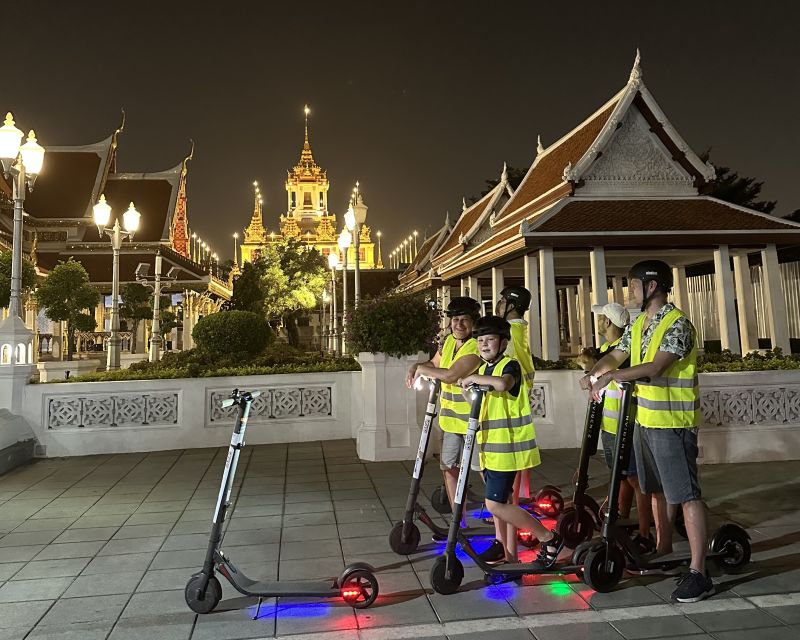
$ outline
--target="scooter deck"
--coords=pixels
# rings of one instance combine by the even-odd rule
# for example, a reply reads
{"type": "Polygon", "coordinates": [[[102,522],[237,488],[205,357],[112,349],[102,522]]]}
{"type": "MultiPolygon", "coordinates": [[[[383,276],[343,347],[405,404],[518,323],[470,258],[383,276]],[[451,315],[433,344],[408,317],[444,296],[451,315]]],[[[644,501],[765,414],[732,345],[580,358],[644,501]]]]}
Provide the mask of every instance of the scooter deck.
{"type": "Polygon", "coordinates": [[[338,595],[338,588],[335,579],[308,581],[289,582],[253,580],[234,568],[228,563],[219,566],[218,569],[237,591],[243,594],[262,597],[277,596],[293,596],[302,597],[306,596],[325,597],[338,595]]]}

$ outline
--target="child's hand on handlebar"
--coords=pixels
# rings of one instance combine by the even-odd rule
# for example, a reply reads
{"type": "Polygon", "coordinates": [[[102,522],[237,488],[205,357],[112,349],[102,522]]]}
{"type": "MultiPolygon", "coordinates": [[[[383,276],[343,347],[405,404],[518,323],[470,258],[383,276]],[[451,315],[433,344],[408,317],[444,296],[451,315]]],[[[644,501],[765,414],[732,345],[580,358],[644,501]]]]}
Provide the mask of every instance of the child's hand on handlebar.
{"type": "Polygon", "coordinates": [[[475,384],[474,376],[471,375],[464,378],[459,379],[457,384],[463,389],[467,389],[475,384]]]}

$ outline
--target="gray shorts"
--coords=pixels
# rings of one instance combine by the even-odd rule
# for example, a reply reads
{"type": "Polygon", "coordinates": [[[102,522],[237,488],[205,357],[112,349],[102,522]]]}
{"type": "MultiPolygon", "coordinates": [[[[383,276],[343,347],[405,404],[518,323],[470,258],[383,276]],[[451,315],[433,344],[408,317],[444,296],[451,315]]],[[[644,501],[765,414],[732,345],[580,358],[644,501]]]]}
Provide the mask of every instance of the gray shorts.
{"type": "MultiPolygon", "coordinates": [[[[464,441],[464,435],[444,431],[443,436],[440,455],[440,468],[443,470],[453,469],[460,465],[464,441]]],[[[478,448],[477,441],[473,446],[471,462],[470,466],[472,470],[480,471],[478,448]]]]}
{"type": "Polygon", "coordinates": [[[642,427],[637,422],[634,432],[634,444],[640,488],[645,493],[664,493],[667,503],[675,505],[702,498],[698,480],[697,457],[698,457],[697,428],[652,428],[642,427]]]}
{"type": "MultiPolygon", "coordinates": [[[[601,431],[601,438],[605,460],[609,470],[613,469],[614,455],[616,445],[617,435],[605,431],[601,431]]],[[[635,449],[630,451],[628,468],[622,472],[626,476],[637,476],[636,458],[635,449]]]]}

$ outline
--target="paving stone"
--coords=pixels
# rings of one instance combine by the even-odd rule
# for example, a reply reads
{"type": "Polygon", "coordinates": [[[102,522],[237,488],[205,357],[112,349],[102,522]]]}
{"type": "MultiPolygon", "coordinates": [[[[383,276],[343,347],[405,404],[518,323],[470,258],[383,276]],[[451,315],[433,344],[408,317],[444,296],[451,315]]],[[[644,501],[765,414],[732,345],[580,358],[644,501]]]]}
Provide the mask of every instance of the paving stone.
{"type": "MultiPolygon", "coordinates": [[[[70,559],[58,559],[28,562],[14,577],[16,580],[35,579],[39,578],[58,577],[77,576],[86,566],[90,560],[89,558],[74,558],[70,559]]],[[[0,565],[0,570],[2,570],[3,565],[0,565]]]]}
{"type": "Polygon", "coordinates": [[[173,525],[169,524],[126,525],[119,528],[112,538],[116,540],[121,539],[167,536],[170,532],[173,525]]]}
{"type": "Polygon", "coordinates": [[[165,551],[195,549],[204,549],[208,547],[209,539],[209,534],[187,534],[183,535],[169,535],[164,541],[161,550],[165,551]]]}
{"type": "Polygon", "coordinates": [[[287,560],[313,558],[341,557],[342,551],[341,544],[338,539],[330,539],[328,540],[320,540],[289,542],[282,542],[280,548],[280,556],[281,560],[287,560]]]}
{"type": "Polygon", "coordinates": [[[281,559],[279,569],[279,575],[281,580],[289,580],[322,579],[339,576],[344,568],[344,564],[341,557],[335,558],[321,558],[306,560],[285,560],[281,559]]]}
{"type": "Polygon", "coordinates": [[[78,576],[62,596],[62,598],[68,598],[118,594],[131,594],[136,588],[144,573],[144,568],[137,571],[120,571],[112,573],[103,573],[78,576]]]}
{"type": "Polygon", "coordinates": [[[152,591],[162,591],[178,589],[185,586],[189,578],[195,571],[184,568],[179,568],[175,569],[157,569],[147,571],[136,589],[137,592],[152,591]]]}
{"type": "Polygon", "coordinates": [[[100,527],[98,528],[83,528],[69,529],[60,534],[53,542],[57,543],[78,542],[105,540],[109,540],[117,531],[119,527],[100,527]]]}
{"type": "MultiPolygon", "coordinates": [[[[219,610],[212,615],[198,617],[192,637],[193,640],[237,640],[247,638],[267,638],[275,635],[275,623],[274,604],[269,601],[262,602],[261,611],[258,620],[251,620],[256,610],[254,599],[239,598],[235,603],[236,608],[232,610],[219,610]]],[[[223,601],[219,607],[224,607],[227,603],[223,601]]]]}
{"type": "Polygon", "coordinates": [[[615,590],[607,593],[598,593],[580,583],[576,585],[579,595],[585,599],[593,608],[599,609],[613,607],[635,606],[653,604],[663,604],[664,600],[645,586],[628,581],[623,581],[615,590]]]}
{"type": "MultiPolygon", "coordinates": [[[[779,626],[781,627],[771,627],[758,629],[757,634],[758,640],[796,640],[798,636],[798,627],[779,626]]],[[[755,632],[751,629],[740,629],[742,630],[714,632],[714,637],[719,640],[752,640],[755,632]]]]}
{"type": "Polygon", "coordinates": [[[604,622],[598,622],[594,623],[588,623],[568,624],[536,627],[531,630],[537,640],[622,640],[623,638],[611,625],[604,622]]]}
{"type": "Polygon", "coordinates": [[[129,595],[102,595],[87,597],[62,599],[55,603],[39,623],[44,626],[51,626],[72,624],[84,622],[115,621],[124,607],[128,599],[129,595]]]}
{"type": "Polygon", "coordinates": [[[195,615],[190,612],[184,612],[162,615],[149,615],[138,617],[120,618],[107,640],[141,640],[145,638],[153,638],[159,640],[187,640],[191,634],[194,624],[195,615]]]}
{"type": "MultiPolygon", "coordinates": [[[[496,629],[491,631],[491,640],[533,640],[534,636],[528,629],[496,629]]],[[[452,636],[458,640],[485,640],[487,635],[485,631],[480,632],[460,634],[452,636]]]]}
{"type": "Polygon", "coordinates": [[[153,552],[149,553],[137,553],[118,555],[98,556],[91,561],[84,570],[82,575],[87,575],[105,573],[112,573],[143,570],[147,568],[154,557],[156,553],[153,552]]]}
{"type": "Polygon", "coordinates": [[[51,544],[46,547],[34,557],[37,560],[93,557],[105,545],[105,541],[93,541],[89,542],[81,542],[71,543],[51,544]]]}
{"type": "MultiPolygon", "coordinates": [[[[654,638],[674,637],[701,634],[704,630],[689,619],[682,615],[645,618],[634,620],[619,620],[611,623],[627,640],[638,640],[654,638]]],[[[742,613],[730,611],[725,613],[742,613]]]]}
{"type": "Polygon", "coordinates": [[[7,563],[0,563],[0,581],[5,581],[11,579],[20,569],[27,564],[24,562],[11,562],[7,563]]]}
{"type": "Polygon", "coordinates": [[[19,533],[41,531],[62,531],[68,527],[75,521],[75,517],[65,517],[61,518],[48,518],[27,520],[16,527],[12,533],[19,533]]]}
{"type": "Polygon", "coordinates": [[[97,554],[98,556],[119,555],[134,553],[145,553],[159,550],[164,543],[164,539],[160,537],[154,538],[121,539],[108,541],[97,554]]]}
{"type": "Polygon", "coordinates": [[[121,615],[121,619],[132,617],[145,617],[151,615],[156,616],[187,613],[188,609],[185,600],[183,585],[179,590],[140,592],[134,593],[121,615]]]}
{"type": "Polygon", "coordinates": [[[731,610],[692,614],[687,615],[705,631],[714,633],[721,631],[740,629],[753,629],[780,625],[781,623],[778,619],[761,610],[754,610],[750,609],[741,611],[731,610]]]}
{"type": "Polygon", "coordinates": [[[115,515],[87,516],[81,516],[70,525],[69,529],[112,527],[118,527],[124,524],[129,516],[126,514],[119,514],[115,515]]]}
{"type": "Polygon", "coordinates": [[[787,606],[769,607],[766,611],[771,615],[777,618],[787,624],[794,625],[800,624],[800,605],[789,605],[787,606]]]}
{"type": "Polygon", "coordinates": [[[76,623],[72,624],[48,626],[37,626],[27,638],[38,640],[104,640],[112,627],[114,621],[108,620],[98,622],[76,623]]]}
{"type": "Polygon", "coordinates": [[[46,612],[53,603],[53,600],[35,600],[31,599],[30,601],[17,602],[11,603],[0,603],[0,628],[21,627],[32,628],[36,623],[46,612]]]}
{"type": "Polygon", "coordinates": [[[343,631],[357,628],[358,623],[353,609],[340,601],[314,599],[286,598],[281,598],[277,606],[276,625],[276,635],[311,634],[332,630],[343,631]]]}
{"type": "Polygon", "coordinates": [[[14,580],[4,583],[0,590],[0,602],[26,602],[35,599],[56,599],[62,594],[73,580],[73,577],[54,577],[50,578],[23,580],[14,580]]]}

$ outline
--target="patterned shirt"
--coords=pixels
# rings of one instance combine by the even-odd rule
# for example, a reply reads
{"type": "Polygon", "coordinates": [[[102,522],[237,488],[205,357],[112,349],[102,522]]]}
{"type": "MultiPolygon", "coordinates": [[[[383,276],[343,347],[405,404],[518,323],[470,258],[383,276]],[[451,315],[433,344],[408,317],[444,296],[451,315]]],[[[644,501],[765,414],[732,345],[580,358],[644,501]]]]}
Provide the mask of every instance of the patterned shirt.
{"type": "MultiPolygon", "coordinates": [[[[675,354],[680,360],[688,355],[693,346],[693,327],[687,317],[683,316],[679,318],[668,328],[658,350],[675,354]]],[[[676,307],[672,304],[667,302],[655,315],[647,328],[643,330],[642,336],[641,353],[646,354],[652,336],[663,317],[676,307]]],[[[615,348],[631,354],[631,323],[627,326],[619,343],[615,348]]]]}

